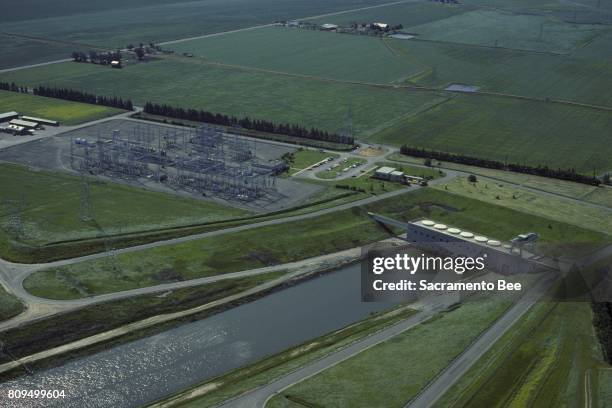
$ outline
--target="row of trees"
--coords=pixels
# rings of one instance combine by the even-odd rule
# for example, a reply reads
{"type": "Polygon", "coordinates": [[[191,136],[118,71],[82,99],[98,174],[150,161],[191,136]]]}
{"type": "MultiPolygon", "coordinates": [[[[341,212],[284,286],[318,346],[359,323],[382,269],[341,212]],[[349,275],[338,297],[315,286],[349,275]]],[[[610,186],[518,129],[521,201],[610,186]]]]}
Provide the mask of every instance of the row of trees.
{"type": "Polygon", "coordinates": [[[552,169],[546,166],[539,166],[535,167],[522,164],[510,164],[499,161],[472,157],[459,154],[427,150],[403,145],[400,150],[402,154],[416,157],[420,157],[475,166],[494,169],[505,170],[521,173],[531,174],[546,177],[572,181],[596,186],[602,183],[597,177],[580,174],[573,169],[552,169]]]}
{"type": "Polygon", "coordinates": [[[301,138],[335,143],[353,145],[354,141],[354,137],[341,135],[314,128],[309,128],[295,124],[288,124],[276,123],[269,121],[252,119],[247,117],[239,119],[235,117],[201,110],[179,108],[166,105],[161,105],[150,103],[146,103],[144,107],[144,112],[151,114],[180,119],[215,124],[223,126],[240,127],[246,129],[269,133],[287,135],[301,138]]]}
{"type": "Polygon", "coordinates": [[[107,106],[127,110],[134,110],[132,101],[123,99],[115,96],[113,97],[99,96],[77,90],[62,88],[55,88],[44,86],[38,86],[33,89],[33,93],[36,95],[79,102],[107,106]]]}
{"type": "Polygon", "coordinates": [[[2,90],[21,93],[29,93],[28,89],[27,87],[19,86],[13,82],[13,83],[4,82],[0,82],[0,90],[2,90]]]}
{"type": "Polygon", "coordinates": [[[606,355],[606,359],[608,362],[612,362],[612,303],[608,302],[593,302],[592,305],[593,315],[594,313],[593,323],[601,345],[606,355]]]}
{"type": "Polygon", "coordinates": [[[92,50],[87,53],[82,52],[78,51],[73,51],[71,56],[75,62],[91,63],[96,64],[105,65],[109,65],[113,61],[117,61],[121,62],[122,56],[120,51],[108,52],[99,52],[92,50]]]}

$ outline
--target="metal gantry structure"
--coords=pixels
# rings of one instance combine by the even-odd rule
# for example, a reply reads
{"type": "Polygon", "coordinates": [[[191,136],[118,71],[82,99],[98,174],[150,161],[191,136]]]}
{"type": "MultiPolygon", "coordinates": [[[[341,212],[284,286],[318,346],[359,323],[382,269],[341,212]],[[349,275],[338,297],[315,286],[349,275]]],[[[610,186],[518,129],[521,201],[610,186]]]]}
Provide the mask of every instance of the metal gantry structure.
{"type": "Polygon", "coordinates": [[[139,125],[124,134],[116,130],[109,135],[98,134],[88,138],[76,138],[71,141],[70,157],[73,169],[88,174],[130,179],[146,178],[172,186],[203,193],[210,193],[228,198],[252,201],[276,192],[275,176],[284,170],[284,161],[262,162],[257,159],[255,153],[256,144],[242,137],[224,134],[221,129],[210,126],[204,126],[193,129],[188,129],[143,125],[139,125]]]}

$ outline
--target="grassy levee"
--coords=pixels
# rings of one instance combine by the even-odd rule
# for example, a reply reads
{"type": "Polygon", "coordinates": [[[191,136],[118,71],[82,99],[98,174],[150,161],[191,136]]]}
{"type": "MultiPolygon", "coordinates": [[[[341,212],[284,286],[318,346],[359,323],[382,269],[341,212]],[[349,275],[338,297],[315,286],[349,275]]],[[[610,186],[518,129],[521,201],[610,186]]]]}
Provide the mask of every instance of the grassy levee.
{"type": "Polygon", "coordinates": [[[270,408],[305,406],[364,407],[384,406],[389,408],[402,406],[413,397],[433,378],[471,344],[473,340],[503,314],[512,303],[511,296],[496,295],[492,296],[478,295],[461,303],[453,310],[439,314],[434,318],[396,336],[295,385],[283,391],[271,399],[266,406],[270,408]]]}
{"type": "Polygon", "coordinates": [[[400,116],[419,111],[422,106],[444,99],[435,93],[338,82],[330,80],[298,78],[294,76],[223,67],[211,64],[199,58],[181,58],[177,56],[166,59],[131,65],[117,71],[93,64],[64,63],[1,74],[0,80],[32,86],[38,84],[77,89],[103,95],[116,95],[133,100],[135,104],[143,105],[146,101],[228,114],[239,117],[248,116],[253,119],[264,119],[282,123],[298,123],[307,127],[314,127],[336,132],[344,126],[348,106],[352,105],[355,134],[359,134],[394,121],[400,116]]]}
{"type": "MultiPolygon", "coordinates": [[[[281,277],[286,272],[280,271],[251,277],[235,279],[196,287],[176,290],[166,293],[162,296],[158,294],[145,295],[86,307],[40,320],[34,321],[18,327],[3,331],[0,337],[13,359],[23,357],[82,339],[135,322],[156,316],[189,310],[248,290],[281,277]]],[[[207,310],[165,323],[155,325],[147,329],[125,334],[109,342],[100,343],[94,346],[66,353],[49,361],[42,360],[33,368],[44,367],[51,363],[58,366],[66,360],[105,349],[114,345],[158,332],[180,323],[198,320],[248,301],[248,297],[230,303],[219,305],[207,310]]],[[[0,381],[23,374],[21,369],[16,369],[0,375],[0,381]]],[[[4,353],[0,356],[0,363],[8,362],[12,359],[4,353]]]]}
{"type": "Polygon", "coordinates": [[[406,307],[402,307],[388,312],[378,313],[371,317],[305,343],[259,361],[251,365],[233,371],[153,404],[149,407],[166,406],[189,408],[193,407],[214,406],[253,388],[263,385],[272,380],[288,373],[307,363],[322,357],[330,353],[409,317],[416,312],[406,307]]]}
{"type": "Polygon", "coordinates": [[[19,301],[16,297],[9,293],[0,285],[0,321],[6,320],[19,314],[24,310],[23,304],[19,301]]]}
{"type": "Polygon", "coordinates": [[[435,186],[434,188],[501,206],[559,221],[608,234],[612,233],[612,210],[593,206],[588,206],[581,203],[550,195],[536,193],[504,183],[483,178],[472,184],[467,177],[458,177],[444,184],[435,186]]]}
{"type": "Polygon", "coordinates": [[[107,236],[123,237],[131,243],[137,242],[145,234],[161,239],[168,230],[193,225],[204,225],[239,218],[245,218],[252,215],[246,211],[222,206],[218,204],[150,191],[119,184],[90,180],[90,198],[93,220],[85,223],[79,218],[83,181],[78,177],[64,173],[36,170],[13,164],[0,164],[0,195],[5,199],[16,201],[12,206],[3,202],[0,220],[0,253],[3,258],[20,262],[35,262],[77,255],[104,247],[107,236]],[[12,219],[17,212],[20,218],[22,231],[17,231],[12,219]]]}
{"type": "Polygon", "coordinates": [[[513,330],[505,335],[437,402],[436,407],[450,407],[497,406],[501,403],[505,406],[514,407],[585,406],[585,372],[605,366],[597,340],[592,327],[592,313],[588,302],[542,302],[534,306],[517,324],[513,330]]]}
{"type": "Polygon", "coordinates": [[[27,290],[38,296],[59,299],[70,299],[196,278],[285,263],[359,246],[388,237],[388,234],[371,221],[365,212],[372,211],[407,220],[425,217],[503,240],[507,240],[526,231],[538,231],[541,235],[539,251],[551,255],[582,254],[611,241],[608,235],[467,198],[431,189],[423,189],[400,197],[390,198],[362,208],[340,211],[310,219],[263,227],[224,235],[221,239],[214,237],[118,255],[38,272],[28,277],[24,283],[27,290]]]}
{"type": "Polygon", "coordinates": [[[411,146],[472,156],[512,163],[567,169],[571,168],[586,174],[600,174],[612,168],[612,146],[605,139],[612,130],[612,112],[566,105],[479,95],[458,95],[451,100],[416,116],[409,117],[370,137],[371,141],[399,146],[405,144],[411,146]]]}
{"type": "Polygon", "coordinates": [[[16,111],[21,114],[59,121],[63,125],[74,125],[99,119],[119,114],[125,112],[124,110],[97,105],[81,103],[14,92],[0,90],[0,112],[16,111]]]}

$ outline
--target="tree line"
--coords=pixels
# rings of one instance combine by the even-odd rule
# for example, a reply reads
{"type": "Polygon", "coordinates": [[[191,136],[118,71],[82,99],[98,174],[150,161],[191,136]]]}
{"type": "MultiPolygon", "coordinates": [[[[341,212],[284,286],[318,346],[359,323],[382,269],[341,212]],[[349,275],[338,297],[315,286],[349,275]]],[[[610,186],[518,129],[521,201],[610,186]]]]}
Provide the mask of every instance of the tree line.
{"type": "Polygon", "coordinates": [[[347,136],[318,129],[313,127],[309,129],[303,126],[295,124],[286,124],[263,120],[253,119],[246,117],[240,119],[233,116],[201,110],[180,108],[167,105],[161,105],[148,102],[144,107],[144,112],[150,114],[198,122],[202,122],[231,127],[240,127],[245,129],[259,131],[269,133],[287,135],[307,139],[350,145],[354,145],[354,138],[351,136],[347,136]]]}
{"type": "Polygon", "coordinates": [[[12,83],[4,82],[0,82],[0,90],[2,90],[20,93],[29,93],[27,87],[19,86],[13,82],[12,83]]]}
{"type": "Polygon", "coordinates": [[[429,150],[403,145],[400,149],[400,153],[411,156],[470,165],[479,167],[503,170],[565,180],[597,186],[602,183],[597,177],[584,175],[578,173],[572,168],[564,170],[562,169],[552,169],[547,166],[532,166],[521,164],[506,163],[499,161],[479,158],[458,154],[429,150]]]}
{"type": "Polygon", "coordinates": [[[108,52],[99,52],[92,50],[87,53],[79,51],[73,51],[71,56],[75,62],[91,63],[96,64],[105,65],[109,65],[113,61],[117,61],[121,62],[122,56],[120,51],[108,52]]]}
{"type": "Polygon", "coordinates": [[[593,323],[601,345],[605,353],[606,360],[612,363],[612,303],[608,302],[594,302],[591,304],[594,316],[593,323]]]}
{"type": "Polygon", "coordinates": [[[113,96],[114,97],[99,96],[77,90],[62,88],[56,88],[44,86],[38,86],[33,89],[34,95],[42,96],[78,102],[112,107],[130,111],[134,110],[132,101],[128,99],[125,100],[119,97],[113,96]]]}

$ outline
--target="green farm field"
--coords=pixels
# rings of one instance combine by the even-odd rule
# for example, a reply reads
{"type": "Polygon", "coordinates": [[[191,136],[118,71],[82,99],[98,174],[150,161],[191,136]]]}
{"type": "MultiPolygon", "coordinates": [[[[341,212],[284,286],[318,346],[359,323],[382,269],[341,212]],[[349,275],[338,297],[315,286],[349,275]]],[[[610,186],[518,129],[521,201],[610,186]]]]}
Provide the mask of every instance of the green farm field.
{"type": "Polygon", "coordinates": [[[303,79],[285,75],[280,75],[226,68],[210,65],[196,58],[177,58],[133,65],[121,70],[111,70],[101,66],[68,62],[0,75],[0,80],[27,85],[45,84],[83,90],[103,95],[119,95],[141,105],[148,101],[192,108],[206,109],[215,112],[294,123],[337,131],[343,126],[348,107],[352,104],[355,130],[358,134],[394,122],[397,118],[410,112],[415,112],[444,98],[435,93],[357,85],[330,81],[303,79]]]}
{"type": "Polygon", "coordinates": [[[180,244],[155,248],[38,272],[28,277],[24,284],[27,290],[38,296],[59,299],[70,299],[137,288],[175,281],[186,280],[290,262],[359,246],[388,237],[388,233],[381,229],[366,215],[366,211],[373,211],[408,221],[424,217],[506,241],[525,231],[537,231],[542,235],[538,250],[546,254],[583,254],[612,241],[608,235],[467,198],[432,189],[424,189],[399,197],[388,199],[360,209],[346,210],[306,220],[259,228],[225,235],[224,239],[208,238],[180,244]]]}
{"type": "MultiPolygon", "coordinates": [[[[91,203],[94,221],[85,223],[80,220],[79,214],[82,183],[79,178],[68,174],[31,170],[21,166],[0,163],[0,194],[4,199],[23,200],[24,208],[22,212],[23,235],[19,240],[37,245],[70,240],[96,237],[116,233],[123,233],[222,220],[248,215],[245,211],[221,206],[217,204],[175,196],[117,184],[91,181],[90,185],[91,203]]],[[[3,241],[8,238],[6,230],[8,219],[4,207],[0,221],[3,231],[3,241]]]]}
{"type": "Polygon", "coordinates": [[[607,140],[612,131],[612,112],[566,105],[505,98],[482,96],[457,96],[451,100],[419,115],[410,117],[372,136],[369,140],[378,143],[386,143],[398,146],[405,144],[412,146],[529,165],[547,165],[554,168],[572,168],[587,174],[599,174],[612,169],[612,146],[607,140]]]}
{"type": "Polygon", "coordinates": [[[491,296],[469,300],[456,309],[440,315],[367,350],[320,373],[288,388],[272,398],[266,407],[271,408],[293,408],[298,407],[291,400],[303,402],[307,406],[362,407],[402,406],[413,397],[440,371],[444,368],[457,356],[484,330],[490,325],[512,304],[508,296],[491,296]]]}
{"type": "Polygon", "coordinates": [[[557,53],[568,53],[574,49],[588,43],[598,35],[605,31],[605,27],[598,25],[574,24],[562,22],[536,15],[516,14],[497,11],[477,10],[455,16],[442,20],[409,28],[413,32],[419,34],[419,39],[478,45],[483,46],[557,53]]]}
{"type": "Polygon", "coordinates": [[[48,43],[18,38],[0,34],[0,69],[32,64],[42,63],[47,61],[63,59],[69,58],[71,52],[78,48],[65,45],[48,43]]]}
{"type": "Polygon", "coordinates": [[[45,118],[59,121],[63,125],[74,125],[99,119],[119,114],[125,112],[122,110],[108,107],[37,96],[0,90],[0,112],[16,111],[21,114],[45,118]]]}
{"type": "Polygon", "coordinates": [[[12,11],[0,17],[0,31],[109,47],[125,47],[128,43],[157,42],[183,38],[272,23],[278,20],[306,17],[384,3],[384,0],[289,0],[261,0],[256,2],[249,0],[200,0],[192,1],[170,0],[158,0],[150,1],[138,0],[101,2],[84,2],[77,0],[63,0],[52,4],[43,0],[29,0],[25,2],[10,0],[11,5],[3,5],[12,11]]]}
{"type": "Polygon", "coordinates": [[[407,83],[443,89],[454,83],[475,86],[483,91],[506,94],[525,96],[534,98],[573,101],[588,104],[612,107],[612,94],[600,91],[612,86],[612,60],[605,60],[606,50],[611,44],[597,44],[588,52],[592,54],[589,58],[582,56],[561,56],[535,53],[497,48],[476,47],[468,45],[387,39],[387,43],[406,63],[420,66],[420,73],[407,79],[407,83]]]}
{"type": "Polygon", "coordinates": [[[356,11],[333,16],[310,19],[309,21],[319,24],[331,23],[342,26],[347,26],[354,22],[370,22],[379,21],[394,25],[402,24],[405,30],[410,30],[410,27],[445,19],[474,9],[473,7],[462,5],[457,5],[443,4],[435,2],[407,2],[409,3],[391,5],[384,7],[356,11]]]}
{"type": "Polygon", "coordinates": [[[181,53],[186,52],[214,61],[237,65],[253,67],[261,69],[345,80],[385,83],[401,80],[419,72],[419,67],[399,57],[390,50],[381,39],[299,29],[290,29],[283,27],[267,27],[260,29],[229,34],[222,36],[195,40],[169,46],[173,50],[181,53]]]}

